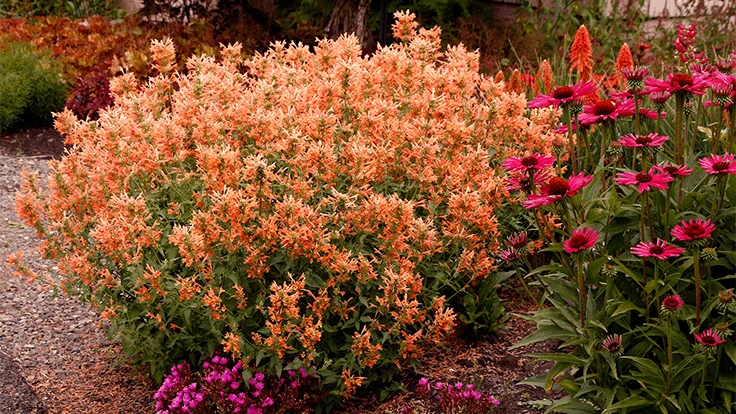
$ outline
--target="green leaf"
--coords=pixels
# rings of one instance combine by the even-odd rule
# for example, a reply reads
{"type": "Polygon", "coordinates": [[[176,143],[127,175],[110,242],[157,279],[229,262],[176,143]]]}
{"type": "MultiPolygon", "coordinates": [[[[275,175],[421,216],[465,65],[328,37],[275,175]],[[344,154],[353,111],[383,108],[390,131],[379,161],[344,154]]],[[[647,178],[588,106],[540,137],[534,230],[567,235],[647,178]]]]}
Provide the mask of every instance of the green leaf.
{"type": "Polygon", "coordinates": [[[617,412],[618,410],[636,408],[642,408],[652,406],[653,402],[639,395],[632,395],[620,402],[612,405],[608,407],[604,410],[602,414],[617,412]]]}
{"type": "Polygon", "coordinates": [[[567,396],[555,402],[548,408],[547,412],[558,412],[568,414],[596,414],[600,412],[589,404],[578,401],[569,396],[567,396]]]}
{"type": "Polygon", "coordinates": [[[616,309],[611,316],[612,317],[619,316],[617,315],[623,314],[632,310],[636,310],[638,312],[643,314],[644,310],[640,308],[636,305],[634,303],[630,302],[627,301],[620,304],[616,309]]]}
{"type": "Polygon", "coordinates": [[[541,327],[536,331],[526,337],[519,342],[510,347],[510,349],[514,349],[534,343],[552,339],[569,338],[573,333],[565,329],[563,329],[555,325],[548,325],[541,327]]]}
{"type": "Polygon", "coordinates": [[[736,364],[736,347],[733,342],[729,339],[723,346],[724,351],[734,364],[736,364]]]}
{"type": "Polygon", "coordinates": [[[575,365],[582,366],[586,363],[586,361],[574,355],[565,353],[545,353],[541,354],[527,354],[526,356],[534,357],[539,360],[549,360],[553,361],[564,362],[575,365]]]}

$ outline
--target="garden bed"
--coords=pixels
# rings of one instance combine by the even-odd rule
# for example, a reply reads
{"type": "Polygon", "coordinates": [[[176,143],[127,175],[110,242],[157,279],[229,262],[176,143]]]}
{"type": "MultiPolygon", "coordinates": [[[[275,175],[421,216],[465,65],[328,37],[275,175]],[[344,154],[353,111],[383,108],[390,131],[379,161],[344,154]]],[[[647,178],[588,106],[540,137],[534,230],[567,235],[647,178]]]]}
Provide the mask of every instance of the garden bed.
{"type": "MultiPolygon", "coordinates": [[[[54,298],[52,292],[12,276],[12,269],[2,265],[0,269],[0,325],[0,371],[18,372],[22,375],[8,375],[7,380],[13,379],[15,394],[0,410],[18,408],[25,413],[30,409],[51,413],[73,412],[104,413],[154,413],[152,396],[157,386],[146,374],[138,374],[122,360],[122,352],[117,345],[106,340],[101,323],[90,307],[62,294],[54,298]]],[[[539,413],[526,402],[545,398],[543,390],[515,384],[528,377],[541,374],[548,368],[547,364],[531,364],[533,359],[524,354],[551,351],[552,343],[543,343],[509,351],[509,347],[531,332],[534,325],[516,316],[512,316],[507,322],[508,329],[499,333],[498,337],[475,341],[456,339],[422,359],[421,373],[434,381],[450,383],[461,381],[481,381],[484,389],[489,391],[501,401],[498,413],[539,413]]],[[[57,270],[54,263],[42,259],[35,248],[36,242],[32,229],[22,226],[13,209],[13,196],[20,187],[20,171],[26,169],[46,174],[48,170],[47,160],[64,155],[63,138],[52,128],[35,128],[15,131],[0,135],[0,251],[0,257],[22,250],[25,262],[35,270],[56,277],[57,270]]],[[[375,398],[362,398],[349,402],[343,412],[347,414],[398,412],[411,405],[416,397],[414,392],[394,395],[382,403],[375,398]]],[[[531,311],[531,305],[515,291],[506,289],[501,293],[510,313],[526,314],[531,311]]],[[[418,378],[409,367],[404,375],[404,384],[413,392],[418,378]]]]}

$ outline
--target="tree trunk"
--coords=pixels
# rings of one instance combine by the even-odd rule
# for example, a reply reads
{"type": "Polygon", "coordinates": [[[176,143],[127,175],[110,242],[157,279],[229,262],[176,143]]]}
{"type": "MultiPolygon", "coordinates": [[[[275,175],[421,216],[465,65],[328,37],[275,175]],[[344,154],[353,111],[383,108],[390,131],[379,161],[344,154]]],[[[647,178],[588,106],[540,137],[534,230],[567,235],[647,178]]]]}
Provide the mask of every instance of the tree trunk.
{"type": "Polygon", "coordinates": [[[354,33],[363,47],[367,46],[369,34],[367,26],[370,8],[371,0],[340,0],[335,2],[336,3],[325,31],[329,37],[335,39],[345,33],[354,33]]]}

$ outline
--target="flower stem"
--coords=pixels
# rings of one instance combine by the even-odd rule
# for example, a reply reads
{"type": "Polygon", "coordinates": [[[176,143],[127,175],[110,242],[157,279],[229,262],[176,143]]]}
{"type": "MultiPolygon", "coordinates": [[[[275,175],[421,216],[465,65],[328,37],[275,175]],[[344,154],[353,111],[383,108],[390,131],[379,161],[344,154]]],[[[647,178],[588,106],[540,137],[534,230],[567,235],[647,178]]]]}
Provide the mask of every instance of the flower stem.
{"type": "Polygon", "coordinates": [[[516,272],[517,276],[524,289],[531,299],[533,301],[537,304],[539,310],[540,307],[541,309],[541,304],[539,300],[535,297],[529,288],[523,277],[521,273],[520,267],[516,264],[514,265],[516,272]]]}
{"type": "Polygon", "coordinates": [[[582,262],[581,255],[577,253],[576,262],[577,278],[579,294],[579,301],[580,323],[581,329],[583,329],[585,325],[585,314],[586,290],[582,268],[582,262]]]}
{"type": "Polygon", "coordinates": [[[634,87],[633,91],[635,106],[635,133],[638,137],[640,134],[640,124],[639,103],[639,99],[638,90],[634,87]]]}
{"type": "Polygon", "coordinates": [[[696,325],[700,325],[701,309],[701,279],[699,262],[700,256],[698,247],[693,251],[693,261],[695,277],[695,290],[696,300],[696,325]]]}
{"type": "Polygon", "coordinates": [[[683,162],[682,148],[683,144],[682,142],[683,138],[683,122],[684,100],[684,95],[680,93],[676,93],[676,103],[675,126],[675,160],[677,164],[682,164],[683,162]]]}

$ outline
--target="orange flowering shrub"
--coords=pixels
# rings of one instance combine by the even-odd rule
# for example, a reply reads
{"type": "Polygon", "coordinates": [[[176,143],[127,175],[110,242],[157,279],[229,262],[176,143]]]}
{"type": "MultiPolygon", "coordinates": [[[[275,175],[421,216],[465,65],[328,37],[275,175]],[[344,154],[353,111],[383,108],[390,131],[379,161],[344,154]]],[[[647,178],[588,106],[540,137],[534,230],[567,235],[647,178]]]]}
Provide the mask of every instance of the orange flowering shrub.
{"type": "Polygon", "coordinates": [[[190,57],[186,74],[174,71],[175,54],[171,42],[152,42],[152,60],[156,75],[140,85],[130,73],[110,82],[116,103],[95,121],[81,121],[65,110],[55,123],[74,149],[54,166],[45,192],[32,175],[16,200],[18,214],[42,236],[46,255],[58,260],[64,288],[91,301],[110,322],[110,330],[130,354],[150,365],[158,376],[179,360],[200,358],[218,347],[263,369],[278,372],[287,364],[315,366],[325,386],[346,395],[359,386],[391,378],[392,373],[447,337],[456,325],[459,299],[493,272],[499,231],[493,209],[508,197],[496,168],[499,159],[530,152],[548,153],[558,114],[547,108],[527,116],[525,99],[478,73],[478,54],[457,46],[441,51],[439,30],[416,29],[412,14],[398,13],[394,33],[404,41],[363,57],[355,36],[320,41],[315,49],[277,43],[266,53],[242,62],[239,46],[223,47],[221,62],[209,57],[190,57]]]}

